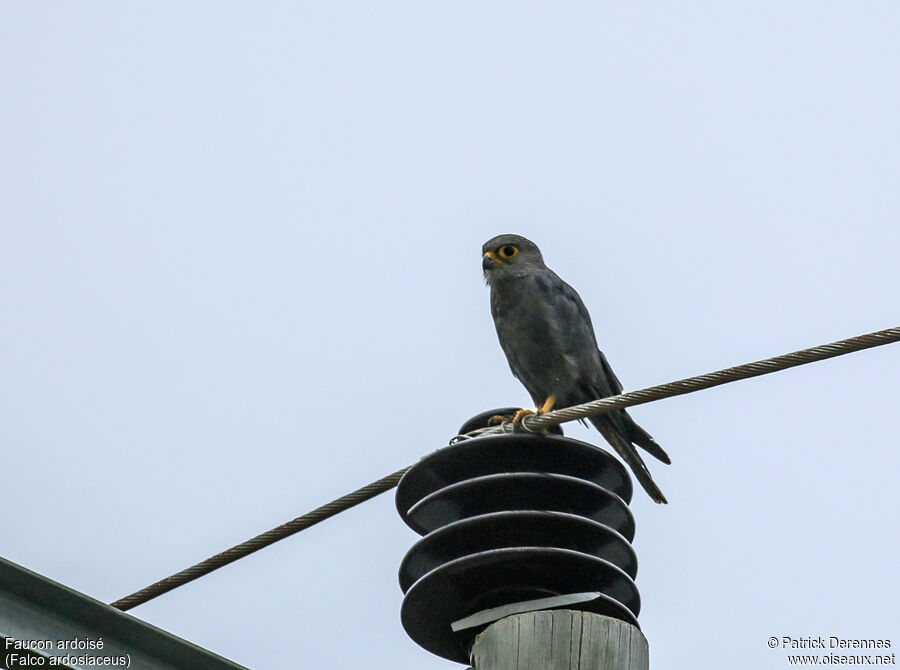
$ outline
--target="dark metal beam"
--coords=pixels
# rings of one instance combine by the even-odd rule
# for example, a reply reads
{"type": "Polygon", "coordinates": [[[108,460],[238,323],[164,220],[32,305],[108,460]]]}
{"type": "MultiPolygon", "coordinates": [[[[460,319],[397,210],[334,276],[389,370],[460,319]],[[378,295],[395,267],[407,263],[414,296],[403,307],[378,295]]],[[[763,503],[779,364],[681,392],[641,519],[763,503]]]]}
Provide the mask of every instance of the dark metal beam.
{"type": "Polygon", "coordinates": [[[43,666],[50,666],[50,657],[70,657],[54,667],[67,668],[120,667],[127,665],[134,670],[248,670],[241,666],[99,601],[0,557],[0,668],[36,667],[39,656],[44,658],[43,666]],[[101,666],[85,657],[107,660],[101,666]],[[118,663],[122,659],[128,659],[128,663],[118,663]]]}

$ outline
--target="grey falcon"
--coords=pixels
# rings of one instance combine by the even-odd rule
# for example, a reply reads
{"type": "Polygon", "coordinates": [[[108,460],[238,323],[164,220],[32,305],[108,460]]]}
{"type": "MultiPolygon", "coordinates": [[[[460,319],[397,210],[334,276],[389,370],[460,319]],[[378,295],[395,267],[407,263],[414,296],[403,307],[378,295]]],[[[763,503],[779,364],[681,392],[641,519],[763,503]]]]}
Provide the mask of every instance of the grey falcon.
{"type": "MultiPolygon", "coordinates": [[[[540,250],[533,242],[519,235],[505,234],[493,238],[482,246],[482,265],[486,282],[490,288],[491,311],[499,340],[512,372],[522,383],[534,401],[538,414],[621,393],[623,388],[597,344],[590,316],[578,293],[545,265],[540,250]]],[[[630,468],[646,492],[657,504],[667,502],[636,449],[635,444],[666,464],[671,462],[665,451],[622,409],[613,412],[588,418],[630,468]]],[[[520,421],[526,410],[518,412],[514,420],[520,421]]]]}

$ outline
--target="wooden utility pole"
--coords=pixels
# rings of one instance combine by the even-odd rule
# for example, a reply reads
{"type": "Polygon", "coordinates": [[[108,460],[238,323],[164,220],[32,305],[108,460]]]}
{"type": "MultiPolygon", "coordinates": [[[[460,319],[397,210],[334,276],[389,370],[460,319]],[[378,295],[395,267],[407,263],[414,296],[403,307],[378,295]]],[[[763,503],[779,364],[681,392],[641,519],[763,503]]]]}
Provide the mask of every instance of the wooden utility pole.
{"type": "Polygon", "coordinates": [[[476,637],[472,650],[472,660],[475,670],[649,670],[649,653],[647,640],[637,627],[617,619],[588,612],[567,610],[529,612],[506,617],[492,624],[476,637]]]}

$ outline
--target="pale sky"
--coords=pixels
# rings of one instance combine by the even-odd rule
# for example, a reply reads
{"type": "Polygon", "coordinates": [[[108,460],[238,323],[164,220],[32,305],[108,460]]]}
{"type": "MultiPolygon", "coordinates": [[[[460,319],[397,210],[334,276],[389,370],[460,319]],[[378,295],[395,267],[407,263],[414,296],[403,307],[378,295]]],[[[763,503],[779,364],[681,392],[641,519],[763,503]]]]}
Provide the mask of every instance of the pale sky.
{"type": "MultiPolygon", "coordinates": [[[[530,402],[510,373],[493,330],[480,265],[480,244],[499,233],[518,232],[540,244],[547,264],[578,290],[591,312],[601,347],[628,391],[899,324],[897,291],[900,238],[900,6],[896,2],[806,3],[327,2],[237,3],[6,2],[0,9],[0,293],[0,439],[3,445],[3,557],[108,602],[398,469],[445,444],[464,420],[481,410],[530,402]]],[[[649,464],[671,504],[658,507],[638,489],[634,502],[641,616],[654,670],[784,668],[787,653],[766,647],[769,636],[887,637],[900,647],[898,511],[900,344],[636,408],[632,413],[672,456],[673,465],[649,464]]],[[[134,615],[256,670],[309,667],[439,670],[456,666],[417,647],[400,627],[397,568],[417,536],[402,524],[388,494],[131,611],[134,615]]],[[[574,425],[566,433],[602,445],[600,434],[574,425]]]]}

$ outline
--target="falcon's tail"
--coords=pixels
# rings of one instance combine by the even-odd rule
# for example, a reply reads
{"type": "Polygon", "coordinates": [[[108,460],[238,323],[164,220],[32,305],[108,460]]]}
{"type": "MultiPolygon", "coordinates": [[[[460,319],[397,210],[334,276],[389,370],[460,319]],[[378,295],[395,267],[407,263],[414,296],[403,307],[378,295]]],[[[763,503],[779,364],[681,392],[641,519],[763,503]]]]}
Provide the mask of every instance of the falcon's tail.
{"type": "Polygon", "coordinates": [[[633,443],[639,446],[656,458],[666,464],[672,464],[668,455],[662,448],[645,430],[638,425],[626,411],[622,410],[621,417],[627,430],[627,438],[633,443]]]}
{"type": "Polygon", "coordinates": [[[623,411],[622,413],[627,417],[625,424],[630,430],[626,437],[620,427],[620,422],[615,421],[609,414],[590,417],[589,421],[593,424],[629,467],[643,488],[655,502],[663,504],[667,503],[665,496],[654,481],[646,465],[636,450],[632,442],[636,443],[667,464],[670,460],[664,450],[623,411]]]}

